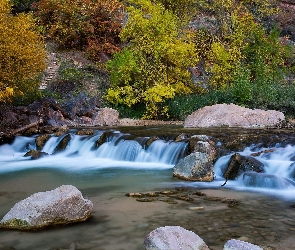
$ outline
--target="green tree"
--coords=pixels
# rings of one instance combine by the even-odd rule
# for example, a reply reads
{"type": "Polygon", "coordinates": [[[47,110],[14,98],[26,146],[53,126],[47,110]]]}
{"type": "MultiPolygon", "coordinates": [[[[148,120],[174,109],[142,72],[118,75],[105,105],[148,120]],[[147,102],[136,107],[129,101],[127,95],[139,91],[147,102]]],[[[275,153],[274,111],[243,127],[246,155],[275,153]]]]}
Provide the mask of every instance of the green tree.
{"type": "Polygon", "coordinates": [[[127,44],[126,48],[122,52],[115,55],[113,60],[109,61],[107,65],[111,76],[111,82],[112,86],[108,91],[107,96],[107,100],[116,104],[124,104],[130,106],[140,103],[146,103],[146,113],[144,118],[158,118],[163,115],[167,114],[167,107],[161,106],[164,101],[179,94],[186,94],[192,92],[194,88],[189,70],[189,66],[194,66],[198,60],[196,53],[195,46],[191,38],[190,33],[183,30],[179,24],[177,16],[170,11],[165,9],[163,5],[154,3],[148,0],[131,0],[130,4],[127,8],[128,16],[128,20],[120,34],[121,40],[127,44]]]}
{"type": "Polygon", "coordinates": [[[275,7],[271,8],[271,1],[250,0],[246,1],[224,0],[216,0],[210,8],[215,12],[220,28],[216,34],[210,34],[211,39],[207,46],[202,41],[202,37],[209,33],[196,31],[196,39],[197,47],[204,47],[206,68],[210,75],[210,86],[215,89],[228,89],[233,95],[233,100],[240,104],[246,104],[251,98],[253,92],[253,88],[260,88],[267,85],[276,84],[282,80],[287,69],[286,64],[287,59],[291,54],[290,47],[285,44],[284,39],[279,39],[279,32],[274,28],[268,33],[262,24],[258,21],[264,17],[273,15],[277,11],[275,7]]]}
{"type": "Polygon", "coordinates": [[[10,13],[11,9],[11,5],[8,0],[2,0],[0,3],[0,101],[7,101],[11,100],[13,95],[24,95],[28,94],[28,90],[37,91],[39,83],[36,79],[45,70],[45,60],[46,56],[44,43],[42,38],[36,30],[35,23],[32,15],[26,14],[20,14],[15,16],[10,13]]]}

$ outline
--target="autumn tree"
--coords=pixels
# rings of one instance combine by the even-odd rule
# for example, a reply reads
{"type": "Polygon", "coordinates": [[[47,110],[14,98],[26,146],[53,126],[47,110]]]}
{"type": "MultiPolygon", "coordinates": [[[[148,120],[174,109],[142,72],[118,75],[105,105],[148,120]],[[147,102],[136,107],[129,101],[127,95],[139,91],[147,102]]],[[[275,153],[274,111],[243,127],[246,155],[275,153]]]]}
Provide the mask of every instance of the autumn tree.
{"type": "Polygon", "coordinates": [[[123,5],[117,0],[41,0],[34,4],[35,14],[39,18],[39,23],[43,28],[46,36],[55,40],[64,48],[73,48],[86,50],[90,58],[94,60],[99,61],[100,52],[110,54],[120,51],[120,40],[118,36],[121,29],[121,25],[123,16],[123,5]]]}
{"type": "Polygon", "coordinates": [[[35,24],[32,15],[26,14],[20,14],[15,16],[11,14],[11,5],[8,0],[1,0],[0,3],[0,102],[11,100],[13,95],[22,95],[27,94],[29,89],[32,92],[38,89],[38,81],[35,79],[42,73],[45,68],[45,57],[46,55],[42,38],[36,30],[35,24]]]}
{"type": "Polygon", "coordinates": [[[108,62],[107,67],[110,73],[112,86],[108,91],[106,99],[112,103],[126,105],[130,107],[139,103],[146,103],[146,113],[144,118],[158,118],[167,114],[167,108],[161,105],[166,99],[173,98],[175,95],[191,93],[194,88],[189,70],[189,66],[195,65],[197,61],[197,57],[195,51],[195,46],[191,40],[189,34],[179,26],[178,17],[169,10],[165,9],[163,5],[154,3],[148,0],[131,0],[130,4],[127,8],[128,20],[119,36],[127,45],[122,51],[114,56],[113,60],[108,62]]]}
{"type": "Polygon", "coordinates": [[[253,98],[252,93],[254,88],[266,87],[279,82],[283,79],[285,69],[287,69],[286,60],[290,55],[290,47],[287,46],[283,39],[279,39],[279,34],[274,27],[268,31],[269,27],[264,27],[261,20],[276,14],[277,10],[276,6],[271,1],[253,0],[246,0],[242,1],[232,0],[215,0],[208,10],[215,15],[218,26],[217,32],[213,34],[208,32],[197,30],[195,40],[198,48],[203,48],[197,52],[204,55],[205,67],[210,76],[209,82],[212,89],[226,89],[232,92],[233,96],[233,101],[239,104],[245,104],[253,98]],[[209,42],[204,43],[204,40],[209,42]]]}

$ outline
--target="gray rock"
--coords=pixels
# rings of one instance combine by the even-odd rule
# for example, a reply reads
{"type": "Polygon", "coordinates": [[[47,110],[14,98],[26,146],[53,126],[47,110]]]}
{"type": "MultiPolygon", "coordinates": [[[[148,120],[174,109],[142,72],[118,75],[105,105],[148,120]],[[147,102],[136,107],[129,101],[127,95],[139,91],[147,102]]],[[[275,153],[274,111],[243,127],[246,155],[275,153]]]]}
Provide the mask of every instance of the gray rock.
{"type": "Polygon", "coordinates": [[[224,246],[223,250],[263,250],[263,249],[256,245],[246,242],[238,240],[232,239],[228,241],[227,241],[224,246]]]}
{"type": "Polygon", "coordinates": [[[219,127],[223,126],[232,127],[259,127],[274,126],[285,120],[285,116],[282,112],[271,110],[266,111],[258,109],[254,109],[254,110],[242,107],[232,104],[216,104],[216,105],[204,107],[196,111],[190,115],[186,118],[184,123],[184,127],[219,127]]]}
{"type": "Polygon", "coordinates": [[[223,177],[229,180],[234,180],[242,174],[246,172],[252,171],[261,173],[265,172],[264,168],[264,164],[259,161],[253,157],[240,155],[239,153],[234,153],[231,157],[228,165],[223,175],[223,177]]]}
{"type": "Polygon", "coordinates": [[[209,154],[205,153],[197,152],[193,153],[192,153],[181,160],[174,166],[173,176],[181,179],[193,181],[213,181],[214,177],[214,173],[213,162],[209,154]]]}
{"type": "Polygon", "coordinates": [[[0,222],[0,228],[16,229],[21,230],[27,230],[41,228],[52,225],[66,224],[76,222],[84,221],[89,218],[93,209],[93,205],[91,201],[83,198],[81,192],[76,187],[69,185],[63,185],[53,190],[45,192],[38,192],[23,200],[15,204],[13,208],[6,214],[0,222]]]}
{"type": "Polygon", "coordinates": [[[179,226],[164,226],[166,227],[161,227],[154,230],[148,234],[144,241],[144,250],[177,250],[181,249],[202,250],[209,250],[208,246],[205,243],[199,236],[191,231],[185,229],[179,226]]]}
{"type": "Polygon", "coordinates": [[[214,144],[214,142],[209,139],[208,136],[204,135],[194,135],[190,137],[188,147],[188,152],[189,154],[193,152],[198,152],[210,154],[212,157],[212,159],[214,159],[216,155],[216,150],[214,144]]]}
{"type": "Polygon", "coordinates": [[[102,108],[93,116],[92,121],[92,125],[95,126],[115,126],[119,124],[119,112],[116,110],[109,108],[102,108]]]}

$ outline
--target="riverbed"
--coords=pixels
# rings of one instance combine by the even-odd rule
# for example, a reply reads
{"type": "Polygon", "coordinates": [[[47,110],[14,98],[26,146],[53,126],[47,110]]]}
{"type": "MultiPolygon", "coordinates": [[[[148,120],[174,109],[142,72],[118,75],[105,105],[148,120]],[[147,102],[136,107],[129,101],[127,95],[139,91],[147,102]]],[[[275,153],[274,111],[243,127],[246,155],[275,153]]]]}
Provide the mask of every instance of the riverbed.
{"type": "MultiPolygon", "coordinates": [[[[143,240],[148,233],[158,227],[170,225],[176,225],[181,226],[198,234],[212,250],[222,250],[225,242],[230,239],[241,239],[262,246],[269,246],[264,249],[277,249],[282,250],[295,249],[295,245],[293,241],[295,237],[295,201],[292,196],[282,197],[279,193],[263,192],[257,190],[242,190],[231,188],[231,183],[222,188],[218,181],[213,186],[199,185],[195,183],[185,182],[172,177],[173,164],[158,162],[130,162],[128,167],[128,161],[120,166],[119,161],[108,162],[104,159],[93,160],[92,155],[81,157],[58,157],[53,160],[32,161],[25,159],[16,161],[15,166],[13,161],[2,160],[1,166],[8,171],[0,171],[0,218],[4,216],[14,204],[36,192],[51,190],[61,185],[68,184],[76,186],[82,193],[84,197],[90,199],[94,205],[94,212],[88,221],[71,225],[58,227],[51,227],[44,230],[28,232],[0,229],[0,249],[44,249],[48,250],[59,249],[120,250],[136,250],[143,249],[143,240]],[[125,196],[128,192],[136,192],[145,193],[155,191],[166,193],[180,192],[190,198],[186,200],[180,198],[166,199],[155,199],[149,202],[140,202],[134,197],[125,196]],[[23,164],[24,168],[18,167],[23,164]]],[[[145,136],[152,132],[159,135],[159,131],[155,127],[147,128],[145,136]]],[[[172,136],[173,132],[165,134],[167,138],[172,136]]],[[[133,129],[134,134],[136,134],[137,129],[133,129]]]]}

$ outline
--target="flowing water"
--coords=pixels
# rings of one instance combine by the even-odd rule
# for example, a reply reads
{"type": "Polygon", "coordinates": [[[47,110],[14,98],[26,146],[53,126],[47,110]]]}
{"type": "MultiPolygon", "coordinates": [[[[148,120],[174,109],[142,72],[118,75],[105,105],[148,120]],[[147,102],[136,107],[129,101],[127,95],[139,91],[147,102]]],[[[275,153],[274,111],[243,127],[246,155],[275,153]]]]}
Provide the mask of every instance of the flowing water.
{"type": "Polygon", "coordinates": [[[96,130],[93,136],[80,136],[71,131],[70,140],[65,150],[56,154],[56,148],[65,135],[57,137],[52,135],[42,149],[48,156],[35,160],[23,156],[28,151],[36,148],[35,142],[36,136],[28,137],[17,137],[13,143],[0,146],[0,218],[4,216],[14,204],[36,192],[50,190],[65,184],[75,185],[82,192],[84,197],[90,199],[94,204],[94,211],[89,221],[68,226],[51,228],[42,231],[24,232],[0,229],[0,249],[62,249],[135,250],[143,248],[143,239],[149,232],[158,227],[168,225],[178,225],[195,232],[213,249],[221,249],[226,240],[233,238],[240,238],[256,244],[277,247],[276,249],[295,249],[293,245],[280,245],[280,241],[295,237],[295,210],[291,205],[295,203],[295,186],[294,182],[295,172],[295,145],[282,146],[278,144],[272,151],[253,145],[245,149],[241,154],[249,155],[255,152],[261,152],[255,157],[265,165],[265,173],[248,173],[234,181],[228,181],[225,187],[220,187],[224,182],[222,175],[231,155],[220,157],[214,167],[216,178],[212,183],[184,182],[172,177],[173,167],[185,154],[187,142],[175,142],[169,136],[154,141],[147,147],[150,136],[136,136],[114,130],[108,132],[108,137],[99,147],[96,142],[103,136],[104,130],[96,130]],[[133,198],[124,196],[129,192],[141,192],[171,190],[186,186],[192,201],[179,200],[170,204],[159,200],[152,202],[139,202],[133,198]],[[238,206],[230,206],[232,200],[240,202],[238,206]],[[207,195],[201,196],[197,195],[196,190],[207,195]]]}

